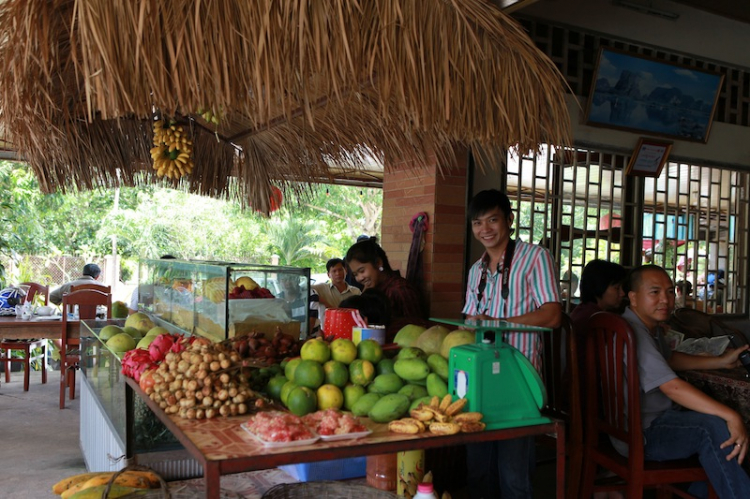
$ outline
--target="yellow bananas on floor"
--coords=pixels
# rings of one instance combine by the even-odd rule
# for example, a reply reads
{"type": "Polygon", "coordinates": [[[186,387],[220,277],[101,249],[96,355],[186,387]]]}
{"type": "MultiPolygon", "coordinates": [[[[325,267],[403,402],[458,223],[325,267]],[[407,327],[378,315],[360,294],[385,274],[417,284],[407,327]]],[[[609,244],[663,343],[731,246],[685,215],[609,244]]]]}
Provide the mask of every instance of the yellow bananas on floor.
{"type": "Polygon", "coordinates": [[[153,125],[154,136],[153,141],[154,146],[150,151],[153,162],[153,167],[159,177],[167,176],[172,179],[178,179],[192,172],[194,164],[191,158],[192,143],[183,127],[172,122],[167,123],[163,120],[156,120],[153,125]]]}
{"type": "Polygon", "coordinates": [[[52,488],[53,493],[59,495],[70,488],[78,483],[82,483],[98,475],[107,475],[111,476],[111,473],[101,472],[93,472],[89,473],[85,473],[79,474],[64,478],[55,484],[52,488]]]}
{"type": "MultiPolygon", "coordinates": [[[[52,491],[56,494],[60,495],[62,499],[69,499],[83,497],[83,491],[90,490],[98,490],[98,497],[101,497],[101,491],[109,482],[117,472],[93,472],[74,475],[61,480],[52,487],[52,491]]],[[[124,488],[130,489],[131,491],[140,489],[157,488],[161,486],[159,477],[154,472],[148,471],[141,471],[127,470],[120,473],[115,479],[114,485],[124,488]]],[[[115,497],[111,495],[107,497],[115,497]]]]}

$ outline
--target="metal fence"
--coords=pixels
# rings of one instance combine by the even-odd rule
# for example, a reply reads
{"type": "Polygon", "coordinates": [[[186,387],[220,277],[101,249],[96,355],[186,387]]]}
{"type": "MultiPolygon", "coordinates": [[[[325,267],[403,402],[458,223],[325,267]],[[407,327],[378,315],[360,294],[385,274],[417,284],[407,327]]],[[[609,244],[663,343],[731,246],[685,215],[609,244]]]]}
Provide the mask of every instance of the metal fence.
{"type": "Polygon", "coordinates": [[[100,266],[104,275],[106,275],[106,260],[102,257],[95,257],[87,260],[83,257],[62,255],[54,256],[19,255],[12,257],[0,257],[0,262],[4,265],[6,273],[6,285],[11,285],[23,282],[35,282],[54,287],[78,278],[82,275],[82,270],[85,264],[94,263],[100,266]]]}

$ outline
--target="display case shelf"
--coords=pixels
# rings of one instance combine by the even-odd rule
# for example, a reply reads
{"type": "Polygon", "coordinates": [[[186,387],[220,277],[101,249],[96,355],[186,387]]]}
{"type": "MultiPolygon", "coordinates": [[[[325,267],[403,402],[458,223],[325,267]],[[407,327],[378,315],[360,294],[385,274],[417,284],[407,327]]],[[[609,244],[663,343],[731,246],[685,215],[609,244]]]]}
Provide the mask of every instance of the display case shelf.
{"type": "Polygon", "coordinates": [[[309,331],[310,281],[309,269],[239,263],[172,260],[143,260],[140,265],[138,295],[138,308],[189,333],[206,337],[214,341],[220,341],[252,331],[260,331],[272,336],[278,329],[304,339],[309,331]],[[236,293],[240,285],[244,286],[251,297],[236,293]],[[269,291],[260,294],[261,287],[269,291]]]}

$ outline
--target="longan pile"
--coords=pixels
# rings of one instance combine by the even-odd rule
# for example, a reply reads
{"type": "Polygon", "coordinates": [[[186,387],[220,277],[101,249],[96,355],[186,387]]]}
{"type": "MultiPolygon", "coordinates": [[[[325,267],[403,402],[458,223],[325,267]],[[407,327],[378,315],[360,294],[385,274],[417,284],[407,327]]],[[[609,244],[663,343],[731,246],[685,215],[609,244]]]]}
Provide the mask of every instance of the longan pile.
{"type": "Polygon", "coordinates": [[[250,388],[251,368],[243,366],[239,353],[226,348],[219,344],[208,344],[204,342],[196,342],[181,353],[169,352],[160,366],[149,374],[153,377],[153,386],[145,389],[147,395],[168,414],[175,414],[184,419],[209,419],[220,416],[246,415],[253,408],[259,408],[265,404],[265,400],[250,388]]]}

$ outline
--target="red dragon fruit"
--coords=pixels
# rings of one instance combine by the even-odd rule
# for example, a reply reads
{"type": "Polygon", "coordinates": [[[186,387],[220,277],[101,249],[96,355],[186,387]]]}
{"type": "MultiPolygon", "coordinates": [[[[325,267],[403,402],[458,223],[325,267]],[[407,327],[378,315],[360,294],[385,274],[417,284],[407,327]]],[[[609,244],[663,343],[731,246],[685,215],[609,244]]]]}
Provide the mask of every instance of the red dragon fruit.
{"type": "Polygon", "coordinates": [[[152,360],[148,351],[144,349],[134,349],[125,353],[122,360],[122,373],[125,375],[135,379],[136,381],[140,381],[140,376],[145,370],[155,368],[156,364],[152,360]]]}
{"type": "Polygon", "coordinates": [[[197,339],[194,337],[184,337],[178,334],[160,334],[150,344],[148,349],[134,349],[129,351],[123,356],[122,365],[122,373],[139,381],[142,373],[148,369],[156,368],[164,359],[168,352],[180,353],[197,339]]]}
{"type": "Polygon", "coordinates": [[[148,350],[151,357],[152,361],[158,363],[162,361],[170,350],[175,342],[174,336],[169,334],[160,334],[151,343],[148,350]]]}

